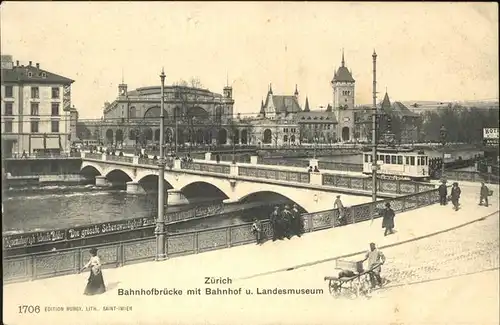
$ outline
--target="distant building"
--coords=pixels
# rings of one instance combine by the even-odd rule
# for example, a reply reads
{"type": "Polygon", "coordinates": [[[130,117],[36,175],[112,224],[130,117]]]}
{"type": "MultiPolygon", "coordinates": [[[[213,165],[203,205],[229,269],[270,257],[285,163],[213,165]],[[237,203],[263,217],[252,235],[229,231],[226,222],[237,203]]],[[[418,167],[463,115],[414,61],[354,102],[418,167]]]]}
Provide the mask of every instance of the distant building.
{"type": "Polygon", "coordinates": [[[393,132],[398,132],[400,135],[400,139],[401,143],[408,143],[417,142],[419,134],[418,127],[418,123],[421,116],[418,114],[412,111],[402,103],[397,101],[391,104],[387,90],[380,106],[382,110],[386,115],[380,120],[380,130],[384,131],[388,129],[387,120],[387,116],[391,116],[398,119],[400,121],[393,121],[392,124],[393,132]],[[398,123],[398,126],[393,124],[398,123]]]}
{"type": "Polygon", "coordinates": [[[15,66],[11,55],[1,55],[1,103],[2,119],[1,123],[2,139],[2,150],[5,155],[40,152],[64,152],[69,151],[71,95],[71,85],[74,81],[70,79],[42,69],[37,62],[34,66],[31,61],[25,66],[16,61],[15,66]]]}

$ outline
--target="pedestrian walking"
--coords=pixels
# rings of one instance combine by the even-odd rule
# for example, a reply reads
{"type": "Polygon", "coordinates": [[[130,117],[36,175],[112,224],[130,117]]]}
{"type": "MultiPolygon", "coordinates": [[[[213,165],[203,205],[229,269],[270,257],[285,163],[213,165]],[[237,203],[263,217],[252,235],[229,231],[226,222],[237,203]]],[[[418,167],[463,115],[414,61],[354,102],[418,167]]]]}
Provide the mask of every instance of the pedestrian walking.
{"type": "Polygon", "coordinates": [[[446,180],[443,180],[441,184],[438,189],[440,200],[440,205],[444,206],[445,205],[447,204],[447,197],[448,193],[447,192],[446,180]]]}
{"type": "Polygon", "coordinates": [[[458,187],[458,182],[454,182],[451,191],[451,200],[453,205],[453,209],[454,207],[455,211],[458,211],[459,207],[459,201],[461,193],[461,190],[459,186],[458,187]]]}
{"type": "Polygon", "coordinates": [[[339,225],[343,226],[343,225],[347,224],[347,222],[345,214],[345,210],[342,202],[340,198],[342,196],[338,195],[337,194],[334,204],[334,209],[337,209],[338,211],[338,217],[339,225]]]}
{"type": "Polygon", "coordinates": [[[383,211],[383,215],[382,228],[385,228],[384,236],[386,236],[389,234],[393,234],[395,213],[393,209],[390,207],[390,203],[388,201],[385,205],[385,209],[383,211]]]}
{"type": "Polygon", "coordinates": [[[97,254],[97,249],[93,247],[90,251],[91,257],[86,265],[82,267],[81,271],[86,270],[84,269],[90,268],[90,272],[88,280],[84,293],[86,295],[92,295],[101,294],[106,291],[102,274],[102,265],[99,257],[97,254]]]}
{"type": "Polygon", "coordinates": [[[252,232],[255,236],[256,240],[256,244],[259,245],[262,243],[262,226],[261,221],[256,218],[255,218],[253,223],[252,226],[252,232]]]}
{"type": "Polygon", "coordinates": [[[490,197],[490,191],[483,181],[482,183],[481,181],[480,196],[480,200],[479,205],[483,205],[483,200],[484,202],[484,206],[487,207],[489,206],[488,197],[489,195],[490,197]]]}

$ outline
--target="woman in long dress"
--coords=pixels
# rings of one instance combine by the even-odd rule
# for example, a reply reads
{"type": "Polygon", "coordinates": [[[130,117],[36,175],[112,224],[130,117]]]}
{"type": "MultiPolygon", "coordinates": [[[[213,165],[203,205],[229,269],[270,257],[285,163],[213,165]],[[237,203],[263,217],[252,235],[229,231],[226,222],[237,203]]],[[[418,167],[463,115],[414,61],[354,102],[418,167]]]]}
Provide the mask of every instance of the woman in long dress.
{"type": "Polygon", "coordinates": [[[93,247],[90,251],[91,257],[87,264],[82,268],[82,272],[85,269],[90,268],[90,273],[86,287],[84,293],[86,295],[92,295],[104,293],[106,290],[102,274],[101,263],[99,256],[97,254],[97,249],[93,247]]]}

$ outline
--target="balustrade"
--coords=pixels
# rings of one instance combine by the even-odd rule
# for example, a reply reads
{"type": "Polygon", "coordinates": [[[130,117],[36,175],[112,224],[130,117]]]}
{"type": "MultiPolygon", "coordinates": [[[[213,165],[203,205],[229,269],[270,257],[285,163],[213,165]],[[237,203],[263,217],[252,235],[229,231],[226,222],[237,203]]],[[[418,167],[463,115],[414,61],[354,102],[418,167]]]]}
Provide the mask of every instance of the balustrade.
{"type": "Polygon", "coordinates": [[[299,172],[283,170],[277,170],[269,168],[249,167],[244,167],[240,166],[238,172],[238,176],[244,176],[258,178],[270,179],[284,181],[288,181],[300,183],[310,183],[310,176],[308,172],[299,172]]]}
{"type": "Polygon", "coordinates": [[[230,174],[230,167],[229,165],[217,164],[203,163],[197,162],[189,162],[181,161],[181,169],[206,172],[224,174],[230,174]]]}
{"type": "Polygon", "coordinates": [[[110,161],[125,162],[129,163],[133,163],[133,157],[127,156],[121,156],[111,155],[107,155],[106,158],[106,160],[110,161]]]}
{"type": "MultiPolygon", "coordinates": [[[[73,273],[77,273],[88,259],[87,250],[91,247],[80,247],[53,252],[49,252],[4,258],[3,274],[5,282],[25,281],[73,273]]],[[[165,249],[168,257],[172,257],[197,253],[236,246],[255,242],[255,238],[251,231],[251,223],[169,235],[165,243],[165,249]]],[[[437,188],[428,191],[390,199],[353,206],[344,209],[348,225],[380,217],[386,203],[389,202],[393,210],[398,213],[430,205],[438,202],[439,196],[437,188]]],[[[140,261],[154,260],[156,249],[156,241],[154,237],[149,237],[110,244],[92,245],[98,249],[104,267],[117,267],[140,261]]],[[[305,232],[311,232],[338,226],[338,209],[334,209],[319,212],[302,214],[305,232]]],[[[272,229],[268,220],[264,220],[262,225],[265,238],[272,238],[272,229]]]]}

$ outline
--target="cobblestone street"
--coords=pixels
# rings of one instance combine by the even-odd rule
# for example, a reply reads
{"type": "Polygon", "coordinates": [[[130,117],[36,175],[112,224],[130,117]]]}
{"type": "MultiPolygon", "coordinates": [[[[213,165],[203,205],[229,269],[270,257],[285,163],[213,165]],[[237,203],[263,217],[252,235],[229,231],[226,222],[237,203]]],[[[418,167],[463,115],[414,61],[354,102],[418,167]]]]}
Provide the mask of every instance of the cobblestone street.
{"type": "MultiPolygon", "coordinates": [[[[77,274],[4,286],[4,312],[6,324],[68,324],[68,318],[74,324],[138,324],[131,319],[140,319],[140,324],[292,324],[296,325],[333,324],[474,324],[481,325],[498,324],[499,260],[499,229],[498,200],[492,197],[490,208],[477,206],[477,185],[463,186],[463,207],[457,212],[450,207],[435,205],[397,215],[396,234],[384,237],[379,220],[306,234],[300,238],[267,243],[262,246],[248,245],[172,259],[160,263],[156,262],[142,263],[103,271],[108,291],[102,295],[89,297],[81,294],[89,273],[77,274]],[[367,250],[370,240],[384,247],[383,251],[387,258],[381,274],[389,281],[384,289],[374,291],[369,299],[336,299],[329,294],[325,276],[338,274],[332,257],[367,250]],[[120,289],[182,289],[183,295],[150,295],[128,296],[118,294],[120,289]],[[310,294],[258,294],[259,289],[301,289],[323,290],[310,294]],[[19,305],[39,305],[44,310],[38,314],[18,314],[19,305]],[[206,295],[206,288],[242,290],[240,294],[218,295],[206,295]],[[205,277],[233,278],[233,283],[205,285],[205,277]],[[131,307],[129,311],[106,311],[107,306],[131,307]],[[44,307],[63,307],[63,312],[45,311],[44,307]],[[64,310],[72,306],[83,308],[82,312],[64,310]],[[190,289],[201,289],[201,294],[187,294],[190,289]],[[95,312],[84,312],[86,307],[96,308],[95,312]]],[[[360,260],[359,254],[345,259],[360,260]]]]}

